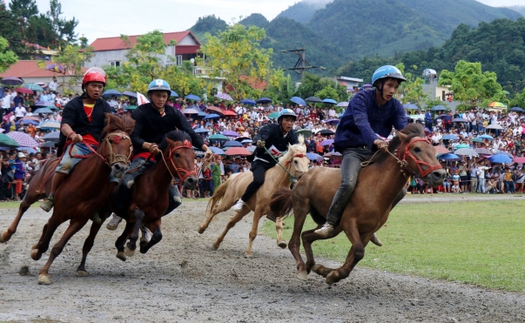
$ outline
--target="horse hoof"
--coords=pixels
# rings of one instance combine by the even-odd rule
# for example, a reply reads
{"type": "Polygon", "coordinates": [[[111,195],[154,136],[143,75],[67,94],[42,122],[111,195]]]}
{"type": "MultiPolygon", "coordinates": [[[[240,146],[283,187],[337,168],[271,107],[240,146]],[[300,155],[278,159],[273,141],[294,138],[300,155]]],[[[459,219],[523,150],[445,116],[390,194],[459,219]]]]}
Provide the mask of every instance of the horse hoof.
{"type": "Polygon", "coordinates": [[[215,244],[214,244],[211,246],[212,250],[217,250],[219,247],[219,245],[215,244]]]}
{"type": "Polygon", "coordinates": [[[134,256],[134,252],[136,251],[129,249],[126,245],[124,254],[129,257],[130,257],[134,256]]]}
{"type": "Polygon", "coordinates": [[[41,285],[50,285],[51,283],[50,277],[48,275],[44,275],[42,274],[38,276],[38,284],[41,285]]]}
{"type": "Polygon", "coordinates": [[[0,243],[4,243],[8,241],[9,241],[11,236],[9,235],[7,231],[4,231],[0,236],[0,243]]]}
{"type": "Polygon", "coordinates": [[[87,277],[88,275],[87,271],[83,270],[79,270],[76,272],[76,276],[79,277],[87,277]]]}
{"type": "Polygon", "coordinates": [[[42,254],[40,253],[38,249],[33,249],[31,252],[31,258],[36,261],[40,259],[42,254]]]}
{"type": "Polygon", "coordinates": [[[124,252],[118,252],[116,256],[117,256],[117,258],[123,261],[127,261],[125,260],[127,259],[124,252]]]}
{"type": "Polygon", "coordinates": [[[203,227],[199,227],[198,233],[200,234],[205,233],[203,232],[207,229],[203,227]]]}
{"type": "Polygon", "coordinates": [[[300,272],[297,274],[297,278],[301,280],[305,281],[309,278],[307,278],[307,273],[303,271],[304,272],[300,272]]]}
{"type": "Polygon", "coordinates": [[[279,241],[277,245],[281,248],[284,249],[287,247],[287,242],[283,240],[279,241]]]}
{"type": "Polygon", "coordinates": [[[251,253],[246,252],[244,255],[244,258],[253,258],[253,254],[251,253]]]}
{"type": "Polygon", "coordinates": [[[312,267],[311,271],[312,271],[319,274],[318,270],[319,271],[321,267],[321,265],[320,264],[316,264],[312,267]]]}

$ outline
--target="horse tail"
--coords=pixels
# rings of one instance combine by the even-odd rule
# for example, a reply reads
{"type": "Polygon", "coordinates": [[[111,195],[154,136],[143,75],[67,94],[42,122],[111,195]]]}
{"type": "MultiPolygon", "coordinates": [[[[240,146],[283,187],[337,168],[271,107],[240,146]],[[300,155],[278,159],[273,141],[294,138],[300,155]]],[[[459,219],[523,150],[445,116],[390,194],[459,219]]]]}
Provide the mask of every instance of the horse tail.
{"type": "Polygon", "coordinates": [[[273,215],[277,217],[283,217],[287,216],[291,213],[292,209],[292,190],[288,188],[279,188],[273,195],[270,204],[270,208],[273,215]]]}
{"type": "Polygon", "coordinates": [[[224,196],[225,195],[231,181],[231,177],[230,177],[215,190],[213,195],[210,198],[207,205],[206,212],[209,214],[211,214],[216,206],[224,196]]]}

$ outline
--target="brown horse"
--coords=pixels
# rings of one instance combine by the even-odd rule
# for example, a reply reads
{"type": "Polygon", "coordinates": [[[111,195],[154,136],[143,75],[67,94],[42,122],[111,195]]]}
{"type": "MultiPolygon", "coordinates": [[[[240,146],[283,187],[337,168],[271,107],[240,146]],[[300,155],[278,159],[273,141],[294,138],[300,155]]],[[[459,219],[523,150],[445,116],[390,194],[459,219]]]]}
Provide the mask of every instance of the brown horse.
{"type": "Polygon", "coordinates": [[[352,244],[345,262],[340,268],[332,269],[315,263],[312,247],[314,241],[322,239],[312,230],[302,232],[302,239],[307,259],[305,264],[299,252],[301,234],[307,214],[310,213],[319,228],[325,221],[324,217],[327,213],[341,180],[340,170],[320,167],[310,170],[297,184],[292,190],[279,190],[272,199],[271,208],[275,215],[284,216],[292,210],[295,218],[292,237],[289,243],[289,248],[296,262],[299,278],[306,280],[308,274],[311,270],[326,278],[329,285],[347,277],[356,265],[364,256],[365,248],[375,232],[385,224],[392,208],[404,195],[404,186],[409,175],[418,176],[431,186],[441,185],[445,177],[445,173],[435,155],[435,149],[426,138],[421,125],[411,124],[397,134],[388,147],[388,151],[379,151],[372,158],[368,165],[361,170],[356,187],[333,236],[337,235],[343,230],[352,244]]]}
{"type": "Polygon", "coordinates": [[[159,157],[156,163],[137,177],[133,184],[131,202],[125,213],[119,212],[115,205],[116,201],[112,201],[112,209],[120,213],[116,214],[126,220],[126,226],[122,234],[115,243],[118,251],[117,256],[120,260],[126,261],[126,255],[131,256],[136,248],[136,242],[138,238],[139,230],[142,224],[152,232],[152,240],[140,239],[140,252],[145,253],[162,239],[161,226],[161,218],[168,208],[169,200],[168,192],[172,179],[178,179],[187,189],[194,189],[199,181],[195,169],[195,153],[192,146],[190,136],[184,131],[176,130],[168,133],[160,147],[163,152],[159,157]],[[130,239],[125,253],[125,240],[130,239]]]}
{"type": "MultiPolygon", "coordinates": [[[[116,183],[109,182],[110,174],[120,178],[128,167],[132,146],[129,135],[134,127],[134,120],[127,116],[122,117],[106,114],[108,124],[101,133],[102,140],[97,150],[84,160],[77,164],[70,174],[58,188],[56,192],[53,213],[44,228],[39,242],[32,247],[31,256],[34,260],[39,260],[44,252],[48,250],[50,241],[57,227],[69,219],[71,222],[60,240],[53,246],[48,260],[39,273],[38,284],[50,284],[49,268],[54,260],[62,251],[69,239],[87,223],[93,214],[102,208],[107,207],[108,198],[116,183]]],[[[102,224],[93,222],[90,235],[85,241],[83,248],[83,254],[87,254],[92,247],[96,235],[102,224]]],[[[38,181],[32,181],[31,185],[39,185],[38,181]]],[[[76,271],[81,276],[86,273],[76,271]]],[[[68,149],[63,153],[68,153],[68,149]]]]}
{"type": "MultiPolygon", "coordinates": [[[[265,180],[263,185],[258,190],[245,204],[242,211],[235,214],[228,223],[225,229],[213,245],[213,249],[217,249],[230,229],[253,209],[254,213],[252,228],[249,234],[249,242],[248,247],[245,253],[246,257],[252,257],[252,245],[258,231],[258,223],[262,216],[271,214],[269,206],[272,193],[279,188],[289,188],[292,182],[289,174],[298,179],[308,171],[309,161],[306,155],[306,149],[303,136],[299,136],[299,144],[289,145],[289,150],[279,159],[279,164],[268,170],[265,175],[265,180]]],[[[253,176],[251,172],[245,172],[231,177],[226,181],[220,185],[208,202],[207,211],[209,214],[207,218],[201,225],[198,232],[202,234],[216,215],[231,208],[235,203],[243,194],[248,186],[253,180],[253,176]]],[[[277,243],[282,248],[286,247],[286,243],[282,238],[282,218],[276,218],[276,229],[278,234],[277,243]]]]}

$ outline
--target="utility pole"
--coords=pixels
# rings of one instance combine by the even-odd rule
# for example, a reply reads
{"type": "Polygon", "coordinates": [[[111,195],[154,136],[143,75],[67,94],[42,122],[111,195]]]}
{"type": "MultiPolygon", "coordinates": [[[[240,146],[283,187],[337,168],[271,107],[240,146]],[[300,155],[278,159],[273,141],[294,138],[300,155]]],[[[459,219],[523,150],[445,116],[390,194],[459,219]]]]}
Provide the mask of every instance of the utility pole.
{"type": "Polygon", "coordinates": [[[299,56],[298,60],[293,68],[287,68],[284,70],[292,70],[301,75],[301,79],[305,78],[304,77],[304,72],[307,70],[311,69],[318,68],[322,70],[326,70],[326,68],[321,66],[312,66],[306,59],[306,50],[303,43],[302,48],[302,49],[285,50],[281,50],[281,53],[292,52],[299,56]]]}

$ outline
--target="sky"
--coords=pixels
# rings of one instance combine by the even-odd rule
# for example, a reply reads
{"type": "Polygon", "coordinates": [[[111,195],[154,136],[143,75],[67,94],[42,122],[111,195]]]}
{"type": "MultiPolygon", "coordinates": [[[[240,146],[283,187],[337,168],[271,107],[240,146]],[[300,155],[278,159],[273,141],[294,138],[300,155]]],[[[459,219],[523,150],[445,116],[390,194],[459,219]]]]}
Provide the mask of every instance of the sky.
{"type": "MultiPolygon", "coordinates": [[[[70,20],[74,17],[79,21],[76,31],[79,36],[84,36],[88,38],[88,44],[92,43],[96,38],[111,37],[117,37],[121,35],[141,35],[157,29],[163,32],[171,32],[187,30],[197,22],[198,18],[214,14],[228,23],[241,20],[239,17],[247,17],[253,13],[260,13],[270,21],[274,19],[278,14],[296,3],[300,0],[110,0],[95,2],[83,0],[59,0],[62,6],[63,18],[70,20]]],[[[477,0],[483,3],[495,7],[502,6],[525,5],[525,0],[477,0]]],[[[39,12],[43,13],[49,10],[49,0],[36,0],[39,12]]],[[[303,0],[307,2],[327,3],[331,0],[303,0]]]]}

